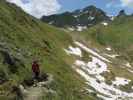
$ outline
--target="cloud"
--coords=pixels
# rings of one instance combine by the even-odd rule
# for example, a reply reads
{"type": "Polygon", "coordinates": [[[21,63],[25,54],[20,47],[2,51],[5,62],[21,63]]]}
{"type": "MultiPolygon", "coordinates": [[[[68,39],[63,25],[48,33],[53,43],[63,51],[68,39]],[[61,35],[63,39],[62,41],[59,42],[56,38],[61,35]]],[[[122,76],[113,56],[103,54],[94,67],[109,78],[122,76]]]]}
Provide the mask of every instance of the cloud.
{"type": "Polygon", "coordinates": [[[133,0],[120,0],[122,4],[123,7],[126,7],[133,8],[133,0]]]}
{"type": "Polygon", "coordinates": [[[54,14],[58,12],[59,9],[60,11],[61,6],[58,2],[57,0],[5,0],[11,3],[13,3],[20,7],[26,12],[32,15],[33,16],[37,17],[38,18],[39,18],[44,15],[49,15],[54,14]]]}

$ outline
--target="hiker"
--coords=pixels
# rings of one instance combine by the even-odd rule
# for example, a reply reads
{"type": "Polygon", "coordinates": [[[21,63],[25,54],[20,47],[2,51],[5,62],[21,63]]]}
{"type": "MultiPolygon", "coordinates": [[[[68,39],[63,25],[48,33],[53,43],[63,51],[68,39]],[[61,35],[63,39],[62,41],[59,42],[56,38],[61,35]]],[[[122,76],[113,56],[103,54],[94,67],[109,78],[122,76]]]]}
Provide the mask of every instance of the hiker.
{"type": "Polygon", "coordinates": [[[34,75],[34,78],[37,79],[38,79],[40,74],[40,70],[39,65],[37,61],[33,61],[32,66],[32,71],[34,75]]]}

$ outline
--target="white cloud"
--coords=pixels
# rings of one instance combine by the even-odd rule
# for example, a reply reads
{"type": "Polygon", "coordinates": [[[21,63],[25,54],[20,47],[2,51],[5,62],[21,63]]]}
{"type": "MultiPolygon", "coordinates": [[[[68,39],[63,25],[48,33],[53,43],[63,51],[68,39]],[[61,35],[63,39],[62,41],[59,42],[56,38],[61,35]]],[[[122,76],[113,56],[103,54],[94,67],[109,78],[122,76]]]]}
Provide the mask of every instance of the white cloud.
{"type": "Polygon", "coordinates": [[[120,0],[122,4],[123,7],[128,7],[133,8],[133,0],[120,0]]]}
{"type": "Polygon", "coordinates": [[[49,15],[57,13],[58,10],[60,10],[61,6],[57,1],[58,0],[5,0],[11,3],[13,3],[20,7],[26,12],[38,18],[39,18],[44,15],[49,15]]]}

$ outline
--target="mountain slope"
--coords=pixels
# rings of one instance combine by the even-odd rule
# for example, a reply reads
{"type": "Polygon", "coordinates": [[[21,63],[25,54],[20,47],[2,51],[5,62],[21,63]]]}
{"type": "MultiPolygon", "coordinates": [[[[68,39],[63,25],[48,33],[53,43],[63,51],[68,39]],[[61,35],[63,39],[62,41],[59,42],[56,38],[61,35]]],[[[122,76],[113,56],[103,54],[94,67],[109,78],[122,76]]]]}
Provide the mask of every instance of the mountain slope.
{"type": "Polygon", "coordinates": [[[14,87],[18,87],[25,80],[31,79],[32,75],[31,68],[31,64],[34,59],[38,59],[41,66],[41,72],[44,73],[48,73],[53,75],[54,79],[55,80],[51,83],[49,88],[55,91],[57,93],[55,94],[51,94],[47,93],[42,99],[49,100],[49,99],[56,100],[92,100],[96,98],[91,95],[86,94],[82,92],[82,88],[84,85],[83,80],[72,70],[71,66],[70,66],[73,61],[73,58],[69,59],[65,52],[64,52],[63,48],[67,47],[68,45],[72,43],[72,39],[71,38],[68,34],[61,30],[48,25],[30,16],[25,13],[19,8],[12,4],[5,2],[5,0],[0,0],[0,90],[1,92],[0,99],[5,100],[10,100],[15,97],[16,97],[16,91],[13,91],[14,87]]]}
{"type": "Polygon", "coordinates": [[[75,60],[73,67],[77,73],[78,73],[86,80],[85,83],[89,86],[85,88],[87,88],[89,92],[94,93],[100,98],[104,100],[132,100],[133,98],[133,77],[132,79],[133,71],[133,56],[132,58],[133,50],[132,52],[133,48],[132,49],[133,43],[133,33],[132,35],[133,30],[132,28],[133,22],[133,16],[131,15],[127,15],[124,14],[117,16],[114,20],[106,25],[105,25],[101,23],[94,26],[81,32],[72,32],[68,31],[71,35],[75,41],[74,42],[75,46],[71,45],[67,48],[67,53],[73,56],[79,56],[75,60]]]}
{"type": "Polygon", "coordinates": [[[79,58],[75,59],[75,61],[73,65],[73,67],[77,73],[78,73],[86,80],[85,82],[88,86],[87,85],[86,90],[90,93],[94,93],[100,98],[103,100],[132,100],[133,98],[133,80],[132,76],[133,74],[133,70],[132,65],[127,61],[129,60],[122,59],[121,55],[117,54],[117,52],[112,49],[114,48],[107,49],[109,48],[101,47],[97,47],[97,46],[93,44],[93,48],[91,45],[84,41],[79,41],[79,39],[74,42],[75,46],[68,46],[70,47],[66,50],[68,54],[79,56],[79,58]],[[80,52],[80,55],[77,53],[80,52]]]}
{"type": "Polygon", "coordinates": [[[106,26],[99,24],[89,29],[84,31],[85,32],[81,32],[81,34],[87,38],[91,37],[99,43],[103,45],[109,46],[107,45],[111,46],[125,57],[125,59],[127,59],[131,61],[132,63],[133,59],[132,54],[133,53],[132,49],[133,51],[132,45],[133,47],[132,42],[133,44],[133,37],[132,39],[133,35],[132,33],[133,31],[132,27],[133,23],[133,16],[131,15],[124,15],[116,17],[114,21],[111,22],[106,26]]]}
{"type": "MultiPolygon", "coordinates": [[[[41,66],[41,73],[47,73],[53,76],[53,82],[46,86],[50,92],[44,91],[44,94],[42,98],[44,100],[133,100],[133,71],[132,64],[133,66],[132,49],[132,31],[133,20],[132,16],[125,16],[122,11],[121,15],[117,16],[114,21],[107,23],[102,23],[103,19],[98,22],[94,24],[94,26],[81,32],[73,31],[74,32],[66,31],[64,32],[63,30],[53,27],[38,20],[30,16],[25,13],[19,8],[12,4],[6,3],[5,0],[1,0],[0,3],[0,99],[5,100],[9,100],[13,99],[17,96],[21,97],[17,91],[19,86],[23,84],[25,80],[31,81],[30,80],[32,76],[31,68],[31,64],[34,59],[38,59],[41,66]]],[[[42,93],[43,91],[38,88],[34,88],[30,87],[31,91],[36,95],[36,100],[38,93],[42,93]]],[[[65,18],[71,18],[71,13],[66,13],[65,18]]],[[[80,14],[80,10],[75,11],[74,15],[80,14]]],[[[88,11],[87,7],[83,12],[88,11]]],[[[71,22],[69,19],[65,22],[71,22]]],[[[31,93],[28,98],[31,98],[31,93]]],[[[63,21],[65,19],[60,19],[63,21]]]]}
{"type": "Polygon", "coordinates": [[[79,26],[84,26],[89,27],[94,25],[100,22],[107,21],[109,21],[109,17],[107,15],[106,17],[105,11],[104,13],[101,9],[94,7],[96,6],[89,6],[87,7],[82,9],[76,10],[72,12],[67,12],[60,14],[53,15],[49,16],[44,16],[40,19],[43,19],[41,20],[48,23],[52,25],[54,25],[58,27],[70,27],[77,28],[79,26]]]}

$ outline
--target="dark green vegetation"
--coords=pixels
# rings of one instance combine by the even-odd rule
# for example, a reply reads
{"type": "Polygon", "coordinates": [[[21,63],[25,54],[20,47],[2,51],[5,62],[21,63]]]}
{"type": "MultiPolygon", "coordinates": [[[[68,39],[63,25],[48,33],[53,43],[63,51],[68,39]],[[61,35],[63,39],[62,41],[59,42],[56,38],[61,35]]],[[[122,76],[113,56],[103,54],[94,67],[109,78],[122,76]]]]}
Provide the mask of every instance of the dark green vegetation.
{"type": "Polygon", "coordinates": [[[42,21],[43,21],[50,24],[60,27],[72,27],[81,26],[85,26],[89,27],[97,24],[98,23],[106,20],[106,21],[108,20],[109,22],[109,18],[110,17],[106,16],[106,13],[100,9],[95,7],[96,6],[89,6],[87,7],[82,9],[76,10],[72,12],[65,12],[61,14],[57,14],[49,16],[44,16],[42,17],[42,21]]]}
{"type": "Polygon", "coordinates": [[[13,87],[17,86],[21,83],[26,79],[30,78],[32,76],[31,69],[31,64],[34,59],[38,59],[40,63],[41,67],[41,72],[44,73],[48,73],[52,74],[54,78],[54,82],[52,83],[50,88],[56,91],[56,95],[55,96],[51,94],[45,94],[44,99],[45,100],[92,100],[96,98],[82,92],[82,88],[84,84],[81,79],[71,68],[71,64],[73,61],[73,59],[70,59],[63,50],[63,48],[68,47],[68,45],[72,43],[71,37],[65,33],[65,32],[53,27],[43,23],[40,21],[30,16],[25,13],[19,8],[12,4],[6,3],[5,0],[0,0],[0,99],[3,100],[9,99],[10,100],[16,96],[15,92],[12,92],[13,87]]]}

